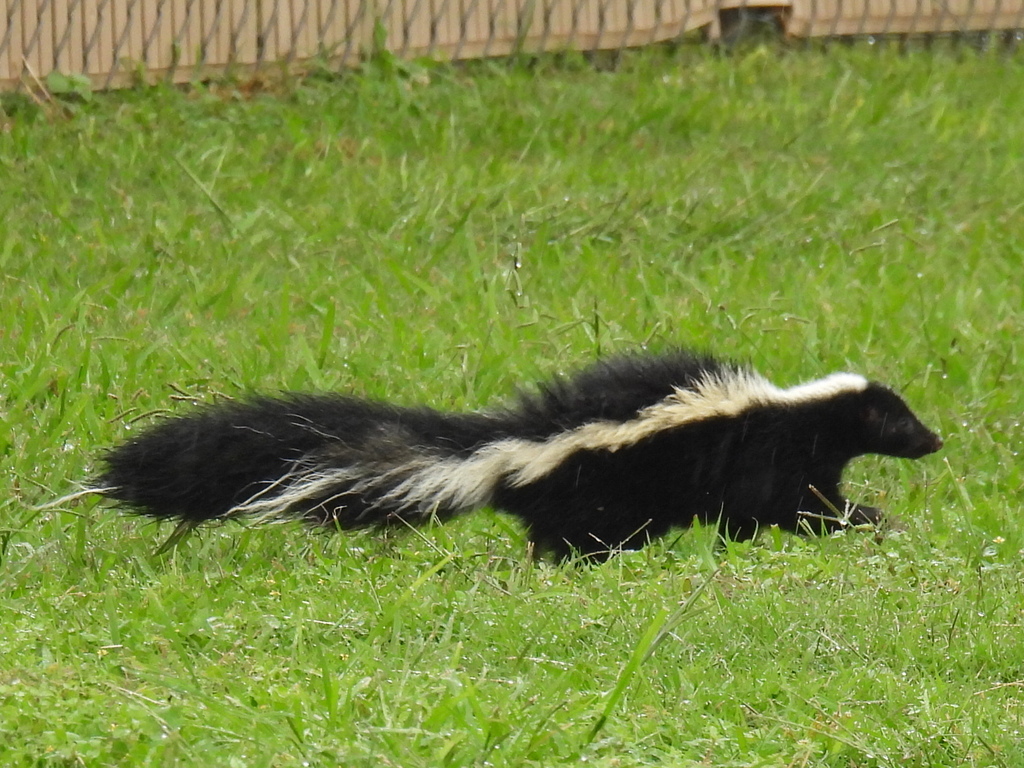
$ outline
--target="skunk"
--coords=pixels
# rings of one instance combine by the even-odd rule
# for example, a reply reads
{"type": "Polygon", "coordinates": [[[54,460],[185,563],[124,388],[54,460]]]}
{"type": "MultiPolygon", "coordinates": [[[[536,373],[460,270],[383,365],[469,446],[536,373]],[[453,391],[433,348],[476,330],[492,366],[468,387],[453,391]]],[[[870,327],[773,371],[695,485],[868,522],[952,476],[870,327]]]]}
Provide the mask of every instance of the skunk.
{"type": "Polygon", "coordinates": [[[880,510],[847,502],[839,490],[842,471],[851,458],[870,453],[915,459],[939,450],[943,441],[923,424],[893,390],[854,374],[840,373],[787,389],[778,388],[748,367],[681,350],[657,356],[629,355],[600,362],[570,378],[555,378],[502,409],[466,414],[400,406],[339,395],[290,394],[211,404],[186,415],[163,420],[108,453],[95,491],[147,516],[193,526],[205,521],[244,516],[299,519],[316,525],[346,529],[419,524],[490,506],[521,519],[534,546],[563,560],[575,554],[598,560],[621,548],[635,548],[695,519],[722,527],[729,537],[748,538],[765,525],[796,532],[809,526],[820,531],[880,520],[880,510]]]}

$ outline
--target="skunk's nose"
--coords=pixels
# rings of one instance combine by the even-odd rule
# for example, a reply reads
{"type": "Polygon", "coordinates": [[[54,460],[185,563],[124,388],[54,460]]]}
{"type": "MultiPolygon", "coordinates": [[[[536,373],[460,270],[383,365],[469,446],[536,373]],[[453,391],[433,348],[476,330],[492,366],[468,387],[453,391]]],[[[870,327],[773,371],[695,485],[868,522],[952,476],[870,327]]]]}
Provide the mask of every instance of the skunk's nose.
{"type": "Polygon", "coordinates": [[[943,447],[944,443],[941,437],[937,434],[933,434],[932,436],[929,453],[933,453],[939,451],[943,447]]]}

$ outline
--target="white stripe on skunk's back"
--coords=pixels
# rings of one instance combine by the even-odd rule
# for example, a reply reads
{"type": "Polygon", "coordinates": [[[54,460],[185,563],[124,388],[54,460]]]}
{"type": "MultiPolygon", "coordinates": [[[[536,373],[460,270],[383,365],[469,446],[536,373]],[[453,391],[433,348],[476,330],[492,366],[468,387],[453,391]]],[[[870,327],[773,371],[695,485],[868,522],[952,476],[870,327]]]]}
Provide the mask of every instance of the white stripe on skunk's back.
{"type": "Polygon", "coordinates": [[[346,493],[375,496],[378,505],[413,514],[428,515],[437,509],[449,512],[467,511],[488,505],[502,479],[515,487],[527,486],[553,472],[575,453],[584,450],[618,451],[636,444],[663,431],[718,417],[734,417],[753,407],[810,403],[865,390],[869,382],[860,375],[840,373],[782,390],[754,371],[742,369],[704,376],[691,388],[679,388],[662,400],[639,411],[635,418],[623,422],[594,421],[542,441],[508,438],[485,445],[466,458],[438,456],[426,450],[404,464],[384,470],[378,465],[353,465],[342,468],[317,466],[310,459],[298,462],[288,476],[232,510],[232,514],[256,513],[265,516],[289,515],[305,502],[322,501],[325,493],[334,488],[339,492],[330,500],[343,509],[346,493]]]}

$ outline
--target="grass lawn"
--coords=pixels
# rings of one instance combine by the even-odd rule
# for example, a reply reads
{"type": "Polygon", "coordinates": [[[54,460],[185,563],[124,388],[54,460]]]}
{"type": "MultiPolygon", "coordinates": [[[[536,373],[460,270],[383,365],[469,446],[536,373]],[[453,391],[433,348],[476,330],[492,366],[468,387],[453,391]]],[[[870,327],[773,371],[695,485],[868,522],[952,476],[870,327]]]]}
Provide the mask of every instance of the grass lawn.
{"type": "Polygon", "coordinates": [[[346,79],[316,78],[263,91],[157,89],[104,95],[61,111],[5,98],[0,123],[0,754],[2,765],[431,766],[1024,766],[1024,478],[1020,458],[1024,404],[1024,68],[1019,57],[940,51],[899,56],[885,50],[835,48],[827,52],[758,50],[727,59],[703,50],[631,55],[612,73],[573,63],[457,69],[380,65],[346,79]],[[890,382],[947,441],[944,451],[918,462],[863,458],[847,474],[848,495],[901,516],[905,530],[807,540],[769,531],[753,542],[718,545],[711,529],[688,530],[592,569],[530,562],[516,522],[488,512],[414,534],[322,536],[291,526],[226,525],[201,531],[166,556],[155,553],[170,531],[89,501],[36,511],[89,477],[104,449],[167,411],[186,412],[191,401],[255,391],[332,390],[464,410],[499,402],[520,386],[618,350],[688,344],[746,360],[784,387],[842,369],[890,382]]]}

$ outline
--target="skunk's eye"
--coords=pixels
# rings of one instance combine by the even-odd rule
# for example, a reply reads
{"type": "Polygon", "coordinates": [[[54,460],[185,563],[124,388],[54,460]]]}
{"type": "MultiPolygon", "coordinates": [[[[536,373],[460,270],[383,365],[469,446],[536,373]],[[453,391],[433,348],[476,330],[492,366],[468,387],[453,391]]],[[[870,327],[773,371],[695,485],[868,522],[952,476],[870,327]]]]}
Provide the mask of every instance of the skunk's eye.
{"type": "Polygon", "coordinates": [[[909,419],[905,417],[902,417],[898,419],[890,419],[886,425],[885,431],[891,434],[907,434],[911,429],[911,424],[909,419]]]}

